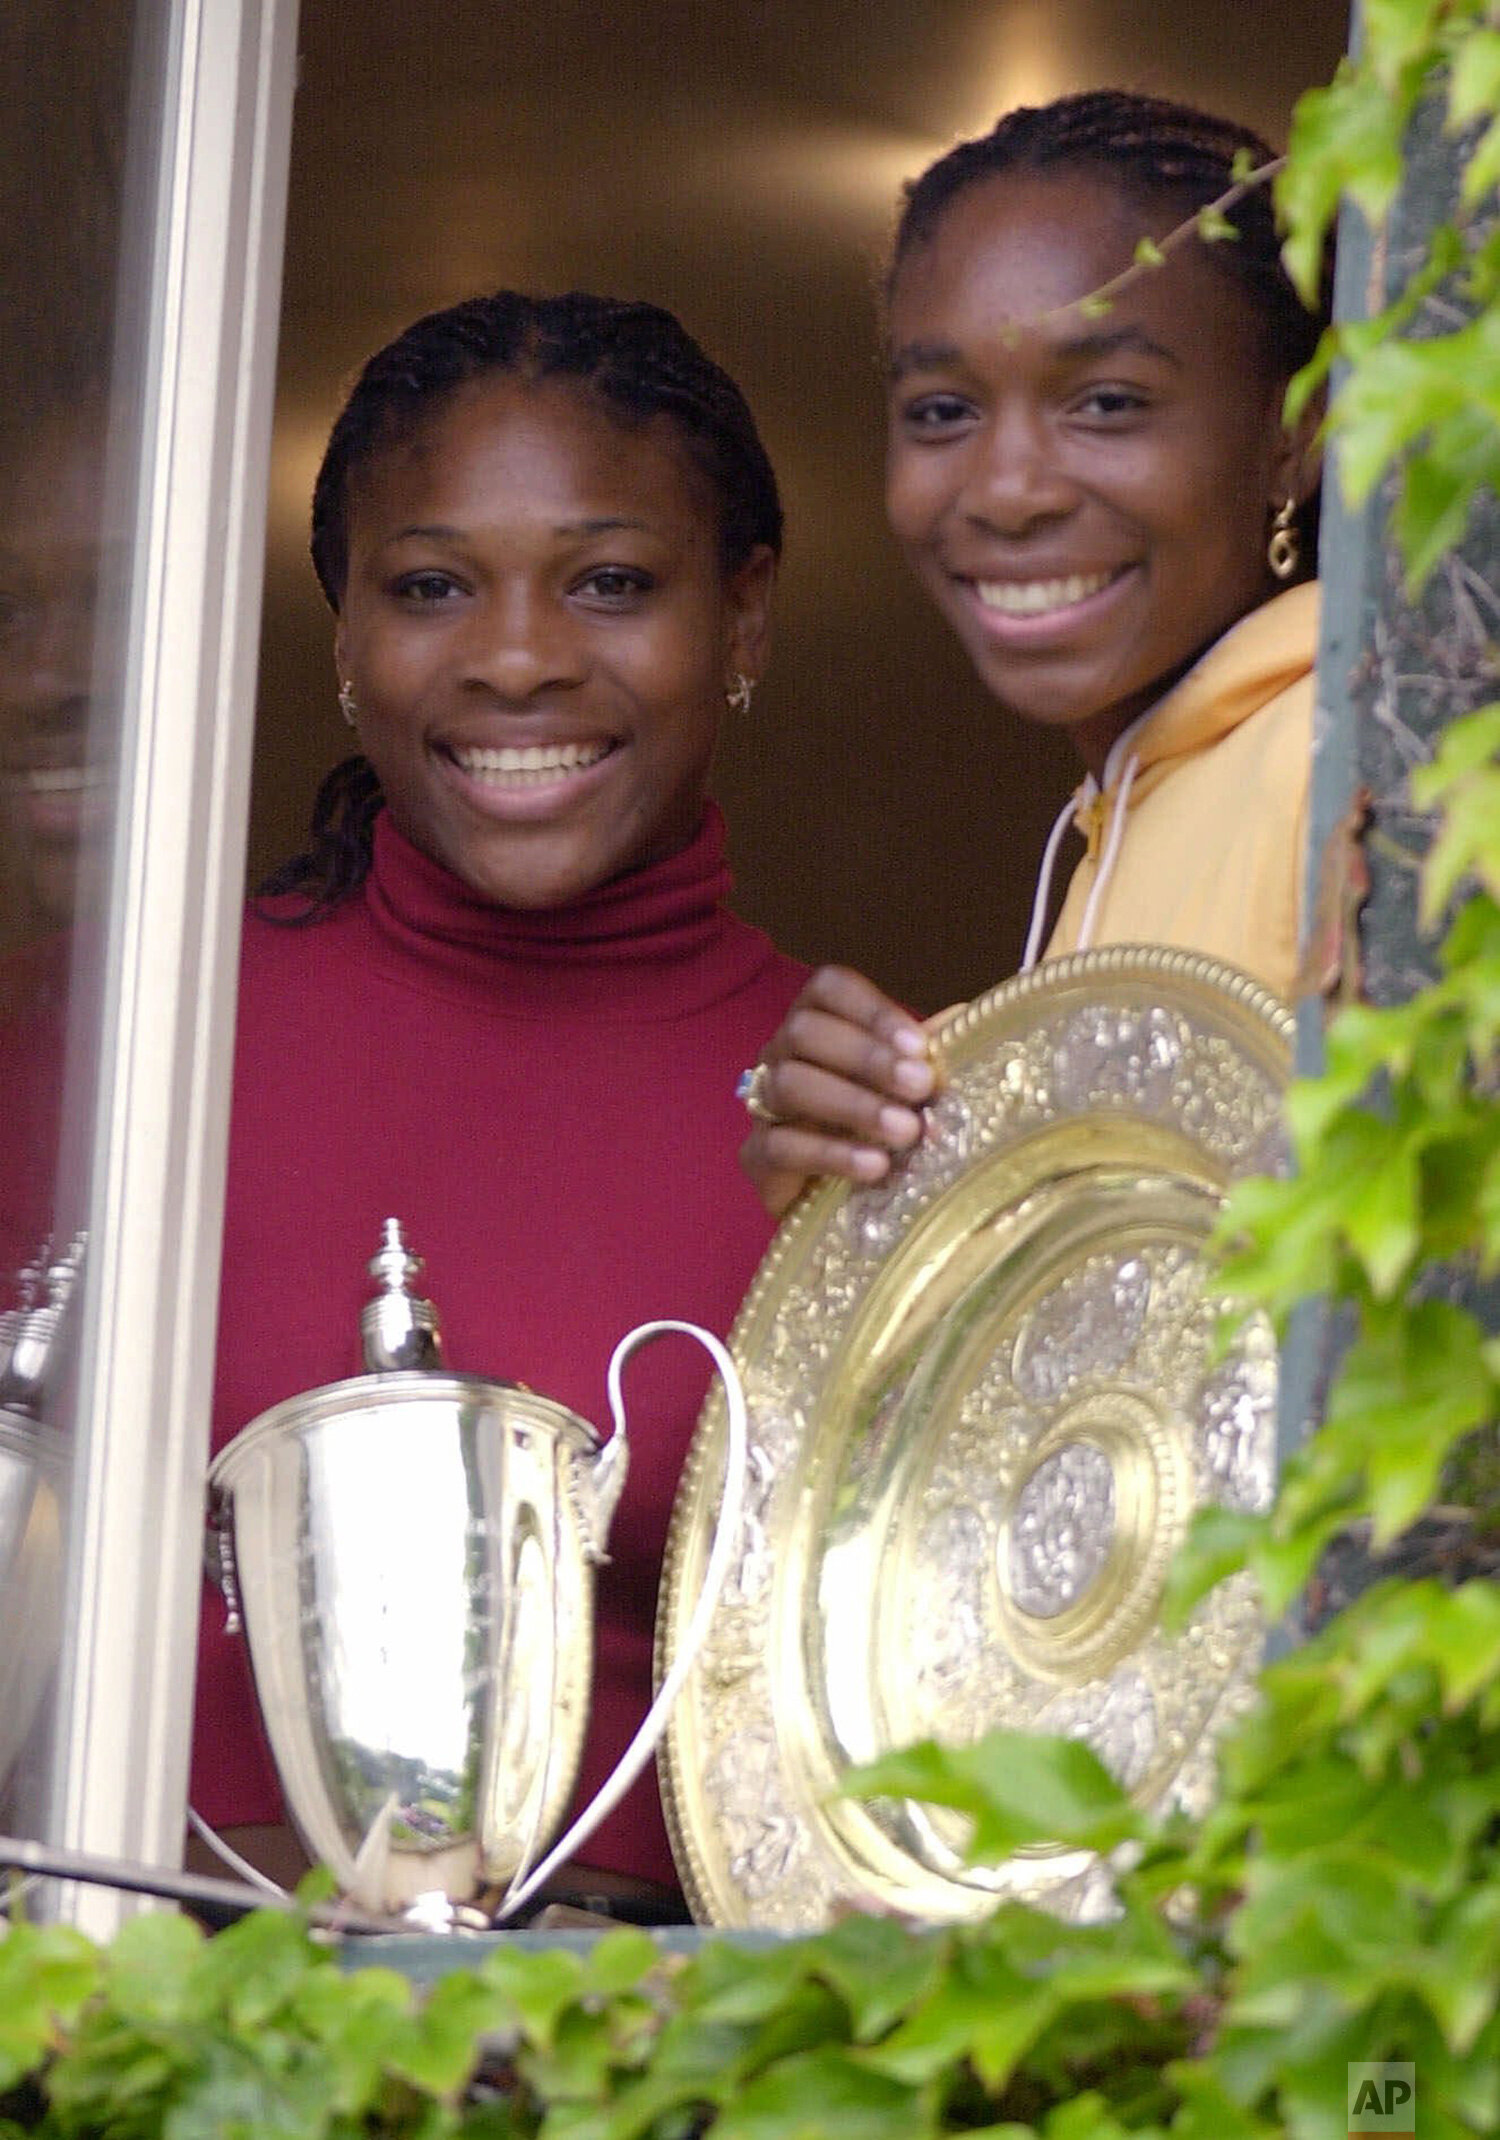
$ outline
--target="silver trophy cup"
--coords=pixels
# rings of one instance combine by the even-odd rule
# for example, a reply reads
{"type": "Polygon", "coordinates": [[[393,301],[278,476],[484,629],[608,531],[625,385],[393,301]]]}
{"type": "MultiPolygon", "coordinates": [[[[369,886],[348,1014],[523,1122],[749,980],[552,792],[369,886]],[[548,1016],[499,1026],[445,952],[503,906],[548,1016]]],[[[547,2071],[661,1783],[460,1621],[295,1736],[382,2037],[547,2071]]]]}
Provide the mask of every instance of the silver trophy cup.
{"type": "Polygon", "coordinates": [[[66,1444],[57,1430],[10,1410],[0,1410],[0,1794],[4,1793],[19,1754],[26,1743],[56,1658],[61,1621],[62,1581],[61,1505],[66,1476],[66,1444]]]}
{"type": "MultiPolygon", "coordinates": [[[[434,1310],[407,1290],[420,1268],[392,1219],[371,1269],[382,1287],[362,1318],[368,1374],[293,1397],[252,1421],[210,1467],[210,1508],[230,1626],[243,1622],[259,1703],[289,1810],[309,1851],[365,1909],[397,1913],[412,1907],[433,1923],[474,1922],[466,1907],[504,1886],[511,1907],[562,1817],[574,1787],[588,1716],[592,1669],[593,1566],[602,1560],[628,1462],[622,1410],[609,1442],[568,1408],[520,1387],[444,1372],[434,1310]]],[[[650,1756],[643,1726],[630,1773],[608,1784],[590,1814],[595,1823],[650,1756]]]]}
{"type": "Polygon", "coordinates": [[[0,1313],[0,1795],[4,1792],[30,1734],[57,1658],[62,1615],[63,1573],[63,1513],[68,1477],[70,1443],[45,1417],[67,1362],[71,1303],[82,1268],[86,1238],[80,1233],[55,1260],[47,1243],[17,1276],[18,1304],[0,1313]]]}

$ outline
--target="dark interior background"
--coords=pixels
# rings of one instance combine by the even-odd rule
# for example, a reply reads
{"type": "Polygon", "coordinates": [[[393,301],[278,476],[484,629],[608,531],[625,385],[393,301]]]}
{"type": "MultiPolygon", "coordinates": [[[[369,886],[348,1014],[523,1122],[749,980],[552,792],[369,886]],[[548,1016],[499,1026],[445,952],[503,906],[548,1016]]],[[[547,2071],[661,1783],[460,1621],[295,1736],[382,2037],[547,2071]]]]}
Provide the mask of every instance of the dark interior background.
{"type": "Polygon", "coordinates": [[[960,136],[985,129],[1005,107],[1109,83],[1183,97],[1233,114],[1281,143],[1296,94],[1331,75],[1347,35],[1347,0],[752,0],[529,1],[303,0],[272,490],[251,851],[252,877],[298,843],[316,785],[347,739],[335,706],[329,622],[306,559],[307,499],[342,386],[362,358],[422,311],[489,287],[589,288],[666,303],[739,379],[755,408],[787,497],[789,535],[772,668],[749,714],[729,719],[716,781],[731,822],[739,907],[802,957],[847,959],[923,1011],[978,992],[1015,968],[1045,828],[1076,775],[1065,747],[1000,715],[905,575],[882,521],[875,289],[899,184],[960,136]]]}

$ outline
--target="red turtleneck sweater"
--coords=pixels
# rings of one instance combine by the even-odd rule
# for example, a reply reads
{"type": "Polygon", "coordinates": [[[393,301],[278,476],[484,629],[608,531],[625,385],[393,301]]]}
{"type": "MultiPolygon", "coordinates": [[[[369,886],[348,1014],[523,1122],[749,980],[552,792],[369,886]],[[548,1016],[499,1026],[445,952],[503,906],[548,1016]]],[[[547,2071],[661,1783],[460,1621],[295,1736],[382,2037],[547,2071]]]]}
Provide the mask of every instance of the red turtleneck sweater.
{"type": "MultiPolygon", "coordinates": [[[[361,1371],[359,1316],[383,1217],[401,1217],[439,1311],[451,1369],[526,1383],[608,1430],[604,1371],[615,1342],[639,1321],[674,1316],[726,1332],[771,1230],[735,1158],[746,1127],[733,1082],[778,1024],[806,974],[728,910],[722,820],[711,808],[693,845],[664,863],[615,881],[565,909],[530,914],[489,906],[378,818],[373,867],[362,893],[328,918],[298,930],[247,918],[240,996],[215,1408],[214,1448],[279,1399],[361,1371]]],[[[629,1371],[631,1468],[598,1586],[595,1691],[580,1794],[591,1792],[626,1745],[649,1701],[656,1587],[674,1488],[711,1369],[700,1348],[665,1340],[639,1355],[629,1371]]],[[[215,1826],[281,1819],[280,1796],[256,1726],[246,1663],[216,1593],[204,1597],[191,1802],[215,1826]]],[[[675,1878],[652,1775],[646,1776],[583,1851],[589,1864],[670,1883],[675,1878]]]]}

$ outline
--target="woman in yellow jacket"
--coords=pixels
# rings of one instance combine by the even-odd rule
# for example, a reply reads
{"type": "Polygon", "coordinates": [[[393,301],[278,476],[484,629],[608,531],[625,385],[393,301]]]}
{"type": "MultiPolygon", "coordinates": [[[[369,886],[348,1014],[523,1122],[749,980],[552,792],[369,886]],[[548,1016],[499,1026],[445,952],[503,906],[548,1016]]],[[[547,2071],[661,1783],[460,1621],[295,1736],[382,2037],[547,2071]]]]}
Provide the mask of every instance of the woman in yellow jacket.
{"type": "MultiPolygon", "coordinates": [[[[1304,307],[1283,270],[1267,188],[1246,175],[1273,160],[1263,141],[1227,121],[1156,99],[1098,90],[1007,115],[988,136],[957,146],[908,188],[887,286],[888,399],[887,512],[907,558],[1000,705],[1022,719],[1067,730],[1085,770],[1047,842],[1024,962],[1110,942],[1148,942],[1199,949],[1240,967],[1289,998],[1296,968],[1317,619],[1312,569],[1316,411],[1283,425],[1286,384],[1315,348],[1324,322],[1304,307]],[[1070,824],[1086,839],[1052,937],[1042,945],[1054,859],[1070,824]]],[[[919,1109],[935,1088],[922,1027],[859,975],[831,966],[815,974],[741,1088],[755,1122],[744,1160],[772,1211],[782,1211],[812,1173],[875,1182],[920,1134],[919,1109]]]]}

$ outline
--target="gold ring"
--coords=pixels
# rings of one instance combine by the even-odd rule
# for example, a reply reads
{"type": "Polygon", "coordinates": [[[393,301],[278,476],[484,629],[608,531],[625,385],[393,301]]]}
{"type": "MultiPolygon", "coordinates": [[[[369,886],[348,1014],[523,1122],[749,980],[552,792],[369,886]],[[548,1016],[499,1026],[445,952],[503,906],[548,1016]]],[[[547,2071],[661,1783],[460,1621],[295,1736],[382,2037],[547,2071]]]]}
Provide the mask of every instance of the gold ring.
{"type": "Polygon", "coordinates": [[[763,1059],[741,1073],[736,1085],[736,1095],[743,1103],[747,1112],[755,1121],[770,1125],[779,1125],[787,1119],[770,1108],[763,1096],[770,1065],[763,1059]]]}

